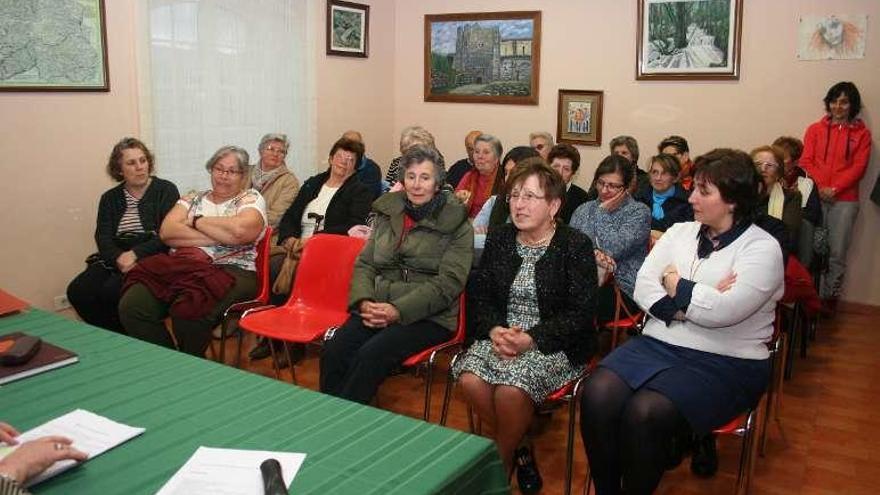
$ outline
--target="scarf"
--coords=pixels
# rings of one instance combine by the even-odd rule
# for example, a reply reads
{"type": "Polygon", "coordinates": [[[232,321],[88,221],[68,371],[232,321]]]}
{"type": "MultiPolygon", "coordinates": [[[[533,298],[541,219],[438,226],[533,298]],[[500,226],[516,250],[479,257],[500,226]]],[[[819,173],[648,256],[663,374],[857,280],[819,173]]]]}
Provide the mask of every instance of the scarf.
{"type": "Polygon", "coordinates": [[[781,184],[777,182],[772,187],[769,195],[768,210],[768,215],[780,220],[782,219],[784,203],[784,192],[781,184]]]}
{"type": "Polygon", "coordinates": [[[446,200],[446,195],[438,191],[432,199],[426,203],[421,205],[414,205],[408,198],[404,197],[404,210],[406,214],[416,222],[420,221],[445,204],[446,200]]]}
{"type": "Polygon", "coordinates": [[[251,177],[252,187],[262,192],[264,186],[270,183],[279,175],[285,171],[285,167],[283,164],[269,172],[263,172],[260,163],[253,165],[251,177]]]}
{"type": "Polygon", "coordinates": [[[676,191],[674,185],[663,193],[659,193],[655,190],[652,189],[652,195],[653,199],[652,208],[652,217],[656,220],[664,220],[665,213],[662,206],[666,200],[674,195],[676,191]]]}

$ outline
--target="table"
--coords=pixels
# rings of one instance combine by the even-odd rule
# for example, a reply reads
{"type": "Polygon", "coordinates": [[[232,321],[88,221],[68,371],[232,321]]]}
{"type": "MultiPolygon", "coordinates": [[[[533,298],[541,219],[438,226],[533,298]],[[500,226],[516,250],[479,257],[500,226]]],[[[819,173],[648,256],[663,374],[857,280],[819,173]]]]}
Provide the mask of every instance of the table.
{"type": "Polygon", "coordinates": [[[0,334],[21,330],[78,353],[81,362],[0,387],[0,418],[24,431],[79,407],[127,424],[146,428],[144,434],[76,468],[33,488],[34,494],[72,494],[155,493],[200,446],[303,452],[308,456],[291,486],[291,493],[332,494],[505,493],[509,490],[496,449],[490,440],[343,400],[125,337],[37,309],[0,319],[0,334]]]}

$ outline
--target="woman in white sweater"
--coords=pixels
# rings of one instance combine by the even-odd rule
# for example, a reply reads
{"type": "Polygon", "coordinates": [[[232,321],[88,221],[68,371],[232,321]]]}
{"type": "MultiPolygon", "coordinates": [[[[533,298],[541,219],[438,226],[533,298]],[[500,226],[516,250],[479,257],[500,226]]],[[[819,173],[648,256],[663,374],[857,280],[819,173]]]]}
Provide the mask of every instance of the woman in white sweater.
{"type": "Polygon", "coordinates": [[[776,302],[783,293],[783,261],[777,240],[752,223],[758,198],[758,180],[750,156],[740,151],[719,148],[697,159],[695,185],[689,201],[693,207],[696,222],[676,224],[660,239],[638,272],[633,299],[652,316],[640,337],[632,339],[605,358],[586,384],[582,398],[581,430],[598,494],[649,493],[655,489],[667,467],[678,460],[669,455],[673,442],[691,431],[699,435],[711,432],[758,402],[769,381],[768,343],[772,334],[776,302]]]}

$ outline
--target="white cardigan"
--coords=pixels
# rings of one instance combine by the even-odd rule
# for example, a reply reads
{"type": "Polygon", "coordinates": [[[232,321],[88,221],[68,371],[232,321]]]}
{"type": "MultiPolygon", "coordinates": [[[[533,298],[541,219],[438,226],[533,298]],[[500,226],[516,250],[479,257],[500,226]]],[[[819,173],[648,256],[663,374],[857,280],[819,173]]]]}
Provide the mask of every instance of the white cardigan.
{"type": "Polygon", "coordinates": [[[659,318],[649,318],[643,333],[666,343],[713,353],[747,359],[766,359],[769,355],[766,344],[772,336],[776,302],[782,297],[784,286],[784,271],[782,254],[777,240],[760,228],[752,225],[730,244],[702,259],[697,258],[698,235],[701,224],[696,222],[674,224],[654,246],[638,273],[633,299],[646,311],[667,294],[661,280],[664,269],[673,262],[682,277],[696,282],[684,321],[673,320],[669,327],[659,318]],[[738,276],[732,287],[723,293],[714,288],[718,282],[732,272],[738,276]]]}

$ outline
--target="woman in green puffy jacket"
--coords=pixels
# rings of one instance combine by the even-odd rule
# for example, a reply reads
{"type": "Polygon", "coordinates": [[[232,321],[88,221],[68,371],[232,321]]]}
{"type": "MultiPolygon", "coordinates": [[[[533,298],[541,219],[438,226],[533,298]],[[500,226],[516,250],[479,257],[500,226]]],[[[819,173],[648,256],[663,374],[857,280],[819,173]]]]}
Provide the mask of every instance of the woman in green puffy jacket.
{"type": "Polygon", "coordinates": [[[404,184],[403,191],[385,194],[373,203],[375,218],[370,238],[355,264],[349,300],[351,316],[325,344],[321,359],[321,390],[326,393],[361,403],[369,403],[384,379],[409,356],[450,339],[456,327],[460,295],[464,288],[473,258],[473,230],[467,218],[467,209],[451,193],[440,191],[445,179],[438,152],[432,148],[415,145],[402,156],[399,181],[404,184]]]}

